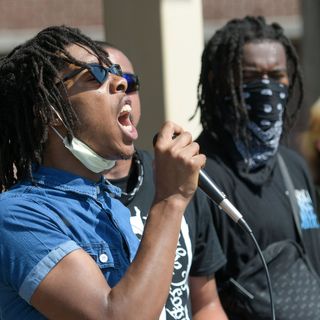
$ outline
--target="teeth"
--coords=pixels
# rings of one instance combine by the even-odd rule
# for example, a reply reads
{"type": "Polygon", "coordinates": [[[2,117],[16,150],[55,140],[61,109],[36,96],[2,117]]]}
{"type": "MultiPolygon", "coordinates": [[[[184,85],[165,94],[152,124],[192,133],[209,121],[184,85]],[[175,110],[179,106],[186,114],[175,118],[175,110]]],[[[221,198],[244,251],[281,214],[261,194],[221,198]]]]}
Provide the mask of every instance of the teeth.
{"type": "Polygon", "coordinates": [[[125,104],[122,108],[120,113],[119,118],[120,125],[128,131],[131,131],[133,128],[130,119],[130,114],[132,109],[130,104],[125,104]]]}
{"type": "Polygon", "coordinates": [[[121,110],[121,113],[125,112],[129,112],[130,113],[132,109],[130,105],[128,104],[127,104],[123,106],[121,110]]]}

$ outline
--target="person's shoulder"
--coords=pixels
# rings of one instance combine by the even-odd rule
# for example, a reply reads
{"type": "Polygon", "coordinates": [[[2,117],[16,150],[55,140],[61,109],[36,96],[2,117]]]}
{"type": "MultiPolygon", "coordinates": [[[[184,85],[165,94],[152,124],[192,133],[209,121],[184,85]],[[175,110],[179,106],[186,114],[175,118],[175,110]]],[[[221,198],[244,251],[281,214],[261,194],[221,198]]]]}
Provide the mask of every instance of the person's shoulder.
{"type": "Polygon", "coordinates": [[[214,154],[213,150],[215,145],[214,141],[211,136],[210,133],[204,130],[200,133],[200,134],[195,141],[196,142],[199,144],[200,148],[200,152],[203,153],[208,156],[214,156],[214,154]]]}
{"type": "Polygon", "coordinates": [[[16,225],[16,223],[22,223],[27,219],[28,213],[32,214],[33,210],[35,210],[34,206],[33,199],[26,194],[12,191],[5,191],[0,196],[0,230],[1,228],[0,234],[3,234],[3,230],[7,227],[4,226],[16,225]]]}
{"type": "Polygon", "coordinates": [[[219,154],[215,154],[215,156],[211,156],[211,157],[207,156],[205,165],[204,170],[209,176],[210,177],[221,186],[221,184],[226,185],[224,184],[232,183],[234,179],[234,174],[231,168],[225,163],[221,157],[219,157],[219,154]]]}
{"type": "Polygon", "coordinates": [[[37,212],[44,212],[48,211],[48,205],[52,205],[52,202],[48,196],[45,189],[31,183],[27,181],[22,181],[8,190],[0,194],[0,216],[4,217],[7,214],[13,214],[17,216],[19,214],[24,215],[28,213],[33,214],[37,212]]]}
{"type": "Polygon", "coordinates": [[[153,160],[153,154],[150,152],[146,150],[140,149],[136,149],[136,154],[137,152],[138,157],[143,163],[148,162],[152,162],[153,160]]]}
{"type": "Polygon", "coordinates": [[[225,155],[224,145],[218,142],[218,140],[214,138],[213,137],[209,132],[205,131],[203,131],[198,137],[195,141],[199,144],[200,148],[200,152],[206,155],[207,159],[207,162],[212,166],[218,165],[218,166],[222,163],[226,162],[225,155]]]}
{"type": "Polygon", "coordinates": [[[30,186],[24,185],[19,183],[8,190],[1,193],[0,196],[0,201],[1,205],[0,208],[1,210],[4,206],[17,202],[24,201],[27,196],[28,198],[30,186]]]}
{"type": "Polygon", "coordinates": [[[305,168],[306,167],[306,163],[304,159],[299,153],[294,150],[283,145],[280,145],[279,150],[280,155],[282,156],[284,160],[287,165],[291,165],[300,166],[305,168]]]}
{"type": "Polygon", "coordinates": [[[16,206],[28,206],[25,204],[30,203],[36,203],[36,199],[39,192],[34,192],[34,187],[26,185],[18,185],[13,188],[0,194],[0,212],[4,214],[6,212],[10,210],[7,210],[16,206]]]}
{"type": "Polygon", "coordinates": [[[144,183],[143,184],[145,185],[151,183],[152,183],[153,177],[153,155],[149,152],[145,150],[140,149],[136,149],[136,159],[140,162],[141,166],[141,169],[143,169],[144,179],[143,178],[144,183]]]}

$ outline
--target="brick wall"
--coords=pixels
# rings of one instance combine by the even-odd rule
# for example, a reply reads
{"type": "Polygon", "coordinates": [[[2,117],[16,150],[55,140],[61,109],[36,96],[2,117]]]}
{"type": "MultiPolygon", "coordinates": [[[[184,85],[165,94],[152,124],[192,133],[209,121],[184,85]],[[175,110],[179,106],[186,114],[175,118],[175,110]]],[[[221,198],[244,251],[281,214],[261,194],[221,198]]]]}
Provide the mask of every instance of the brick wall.
{"type": "Polygon", "coordinates": [[[228,20],[235,17],[242,17],[246,15],[254,15],[277,16],[295,16],[300,14],[300,0],[203,0],[203,12],[205,20],[217,19],[219,20],[224,19],[228,20]]]}
{"type": "Polygon", "coordinates": [[[102,0],[0,0],[0,29],[41,29],[44,27],[51,25],[67,24],[73,26],[103,26],[103,11],[102,0]]]}
{"type": "MultiPolygon", "coordinates": [[[[75,26],[96,26],[103,25],[103,9],[102,0],[0,0],[0,29],[14,29],[25,28],[29,29],[40,28],[50,25],[63,23],[75,26]]],[[[220,19],[229,19],[235,17],[242,17],[248,14],[255,15],[278,16],[295,16],[300,14],[300,0],[203,0],[203,12],[205,20],[220,19]]],[[[136,0],[126,0],[130,2],[136,0]]]]}

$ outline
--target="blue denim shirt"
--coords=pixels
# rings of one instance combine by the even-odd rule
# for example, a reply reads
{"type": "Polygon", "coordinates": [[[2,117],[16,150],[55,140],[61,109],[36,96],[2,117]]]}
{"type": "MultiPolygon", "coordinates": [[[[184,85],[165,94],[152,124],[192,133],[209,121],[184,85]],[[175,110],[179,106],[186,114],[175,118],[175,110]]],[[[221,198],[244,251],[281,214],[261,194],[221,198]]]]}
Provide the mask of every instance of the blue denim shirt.
{"type": "Polygon", "coordinates": [[[34,182],[28,181],[21,182],[8,191],[0,195],[0,319],[44,319],[44,317],[29,304],[34,291],[49,272],[64,256],[77,249],[82,248],[94,259],[104,275],[110,287],[115,286],[124,274],[136,253],[139,242],[132,230],[130,223],[130,212],[115,197],[119,195],[120,191],[117,187],[106,184],[102,178],[100,182],[95,183],[63,171],[44,167],[40,167],[33,175],[34,182]]]}

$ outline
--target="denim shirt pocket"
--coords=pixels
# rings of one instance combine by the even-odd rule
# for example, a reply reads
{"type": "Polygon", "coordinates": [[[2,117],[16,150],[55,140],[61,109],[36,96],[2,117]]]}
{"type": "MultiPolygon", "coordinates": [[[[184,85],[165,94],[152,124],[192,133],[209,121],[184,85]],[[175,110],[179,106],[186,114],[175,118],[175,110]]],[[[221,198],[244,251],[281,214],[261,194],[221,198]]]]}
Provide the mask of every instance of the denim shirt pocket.
{"type": "Polygon", "coordinates": [[[81,246],[93,259],[99,267],[105,278],[111,288],[115,286],[120,280],[124,274],[128,266],[121,264],[121,259],[117,251],[118,250],[112,250],[109,245],[105,242],[100,242],[98,243],[90,243],[82,244],[81,246]]]}
{"type": "Polygon", "coordinates": [[[111,252],[110,248],[106,242],[100,242],[98,243],[88,243],[81,245],[84,250],[90,255],[102,271],[103,273],[104,269],[115,268],[117,267],[117,260],[111,252]]]}

